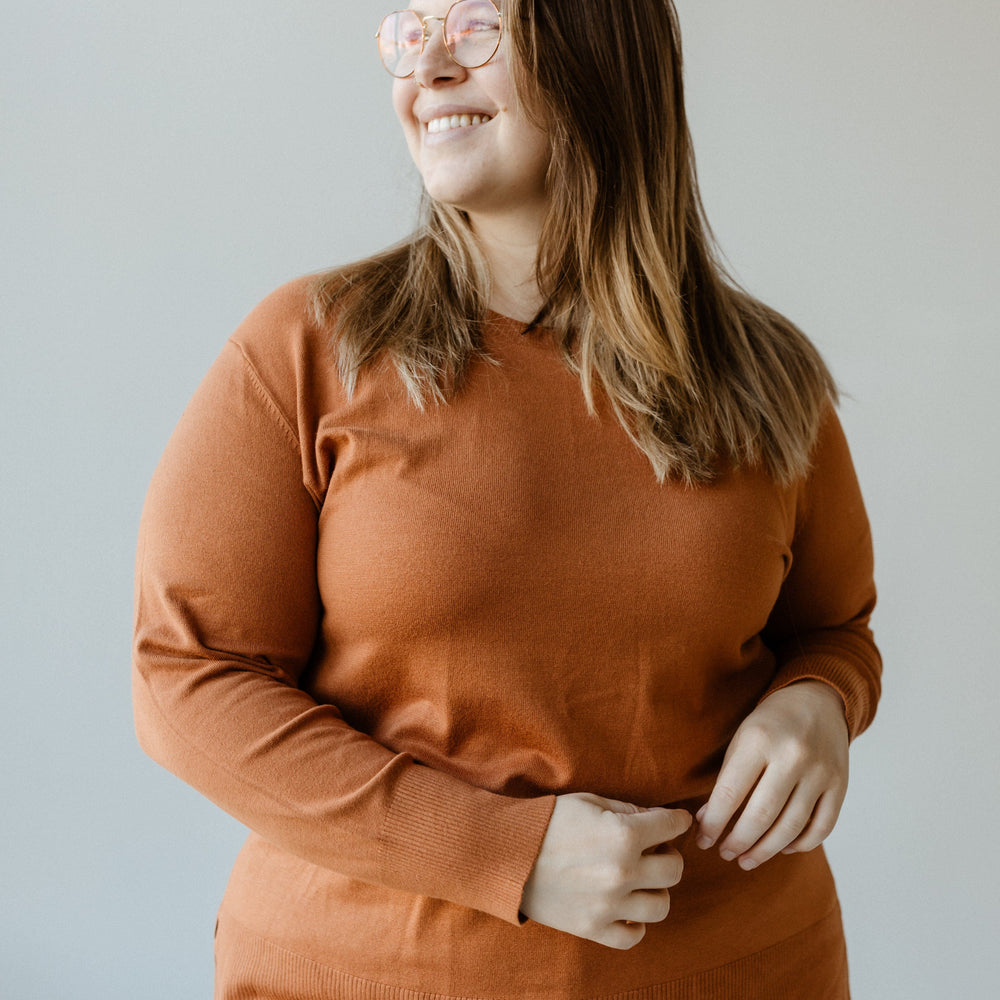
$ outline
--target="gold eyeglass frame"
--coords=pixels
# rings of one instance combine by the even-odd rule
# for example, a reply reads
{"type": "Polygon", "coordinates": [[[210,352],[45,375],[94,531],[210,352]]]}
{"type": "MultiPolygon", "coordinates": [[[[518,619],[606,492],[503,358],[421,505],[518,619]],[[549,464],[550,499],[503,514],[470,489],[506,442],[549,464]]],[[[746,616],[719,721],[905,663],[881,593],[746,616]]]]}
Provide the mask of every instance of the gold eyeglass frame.
{"type": "MultiPolygon", "coordinates": [[[[420,49],[417,55],[417,60],[421,56],[430,38],[428,26],[428,21],[440,21],[443,33],[444,24],[453,9],[466,0],[456,0],[451,5],[444,16],[426,16],[422,17],[413,10],[400,10],[392,11],[383,17],[375,37],[379,50],[379,60],[384,69],[395,79],[408,79],[414,75],[416,67],[404,76],[398,76],[390,71],[382,59],[380,43],[381,29],[386,19],[394,14],[412,13],[421,22],[422,32],[420,49]]],[[[465,66],[457,61],[445,41],[444,47],[453,63],[467,69],[474,69],[486,65],[496,54],[499,49],[503,34],[503,16],[495,0],[488,0],[497,12],[499,27],[497,42],[496,46],[487,59],[474,66],[465,66]]]]}

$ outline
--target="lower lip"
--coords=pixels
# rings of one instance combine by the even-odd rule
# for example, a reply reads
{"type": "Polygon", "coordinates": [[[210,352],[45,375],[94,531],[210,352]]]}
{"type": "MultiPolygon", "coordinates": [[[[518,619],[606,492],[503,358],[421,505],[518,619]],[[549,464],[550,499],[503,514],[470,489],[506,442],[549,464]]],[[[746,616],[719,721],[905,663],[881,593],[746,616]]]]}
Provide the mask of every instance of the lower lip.
{"type": "Polygon", "coordinates": [[[465,136],[489,125],[494,119],[488,121],[449,129],[442,132],[432,133],[428,132],[426,126],[422,126],[423,138],[426,144],[434,144],[465,136]]]}

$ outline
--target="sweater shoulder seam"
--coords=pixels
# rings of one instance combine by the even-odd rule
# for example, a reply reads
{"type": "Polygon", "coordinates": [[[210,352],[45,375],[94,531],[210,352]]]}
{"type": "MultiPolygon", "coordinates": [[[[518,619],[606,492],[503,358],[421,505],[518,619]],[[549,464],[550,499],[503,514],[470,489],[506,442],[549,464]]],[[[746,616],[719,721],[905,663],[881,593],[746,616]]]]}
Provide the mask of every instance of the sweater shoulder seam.
{"type": "MultiPolygon", "coordinates": [[[[301,442],[293,423],[284,412],[265,383],[263,378],[247,354],[242,344],[234,338],[229,341],[240,354],[249,382],[264,405],[265,409],[280,429],[295,455],[301,458],[301,442]]],[[[303,481],[303,485],[318,508],[322,506],[321,499],[309,485],[303,481]]]]}

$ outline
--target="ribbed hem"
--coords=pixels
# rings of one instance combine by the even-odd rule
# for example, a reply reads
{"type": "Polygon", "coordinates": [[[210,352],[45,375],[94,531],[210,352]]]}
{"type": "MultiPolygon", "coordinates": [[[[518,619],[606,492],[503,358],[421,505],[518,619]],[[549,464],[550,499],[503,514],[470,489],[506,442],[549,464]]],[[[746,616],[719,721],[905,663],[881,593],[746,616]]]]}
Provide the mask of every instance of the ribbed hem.
{"type": "Polygon", "coordinates": [[[524,800],[479,789],[470,790],[468,785],[432,768],[417,765],[408,769],[394,789],[393,800],[379,837],[378,864],[387,884],[404,885],[415,894],[445,899],[516,924],[521,922],[518,911],[524,886],[537,858],[555,803],[554,795],[524,800]]]}
{"type": "Polygon", "coordinates": [[[624,992],[595,994],[582,992],[583,987],[562,988],[557,985],[543,993],[522,994],[515,999],[481,994],[475,996],[416,991],[371,981],[344,973],[277,946],[251,932],[228,916],[221,915],[216,938],[216,974],[214,1000],[417,1000],[736,1000],[850,1000],[846,954],[838,906],[822,920],[773,946],[720,967],[670,982],[624,992]]]}

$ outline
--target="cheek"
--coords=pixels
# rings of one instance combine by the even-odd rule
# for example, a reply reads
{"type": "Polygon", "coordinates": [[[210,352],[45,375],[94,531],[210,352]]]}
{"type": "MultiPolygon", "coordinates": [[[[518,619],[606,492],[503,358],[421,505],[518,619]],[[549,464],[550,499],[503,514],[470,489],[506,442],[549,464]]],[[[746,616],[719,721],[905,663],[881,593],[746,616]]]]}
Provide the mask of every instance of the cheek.
{"type": "Polygon", "coordinates": [[[508,113],[512,111],[513,97],[513,90],[507,68],[499,54],[490,63],[470,72],[477,75],[476,80],[483,91],[488,94],[501,110],[508,113]]]}
{"type": "Polygon", "coordinates": [[[551,144],[547,135],[530,126],[522,123],[519,132],[517,145],[521,153],[521,163],[526,174],[532,175],[539,179],[543,179],[547,171],[551,158],[551,144]]]}
{"type": "Polygon", "coordinates": [[[394,80],[392,87],[391,98],[393,109],[398,119],[404,124],[407,118],[412,117],[409,109],[412,108],[412,95],[408,94],[409,89],[406,85],[408,81],[394,80]]]}
{"type": "Polygon", "coordinates": [[[418,124],[413,115],[413,106],[415,98],[415,90],[411,80],[398,80],[393,83],[392,98],[392,103],[394,111],[401,126],[411,153],[414,157],[419,146],[418,124]]]}
{"type": "Polygon", "coordinates": [[[392,90],[392,105],[397,117],[405,129],[411,128],[414,120],[413,109],[416,98],[416,88],[411,77],[403,80],[394,80],[392,90]]]}

